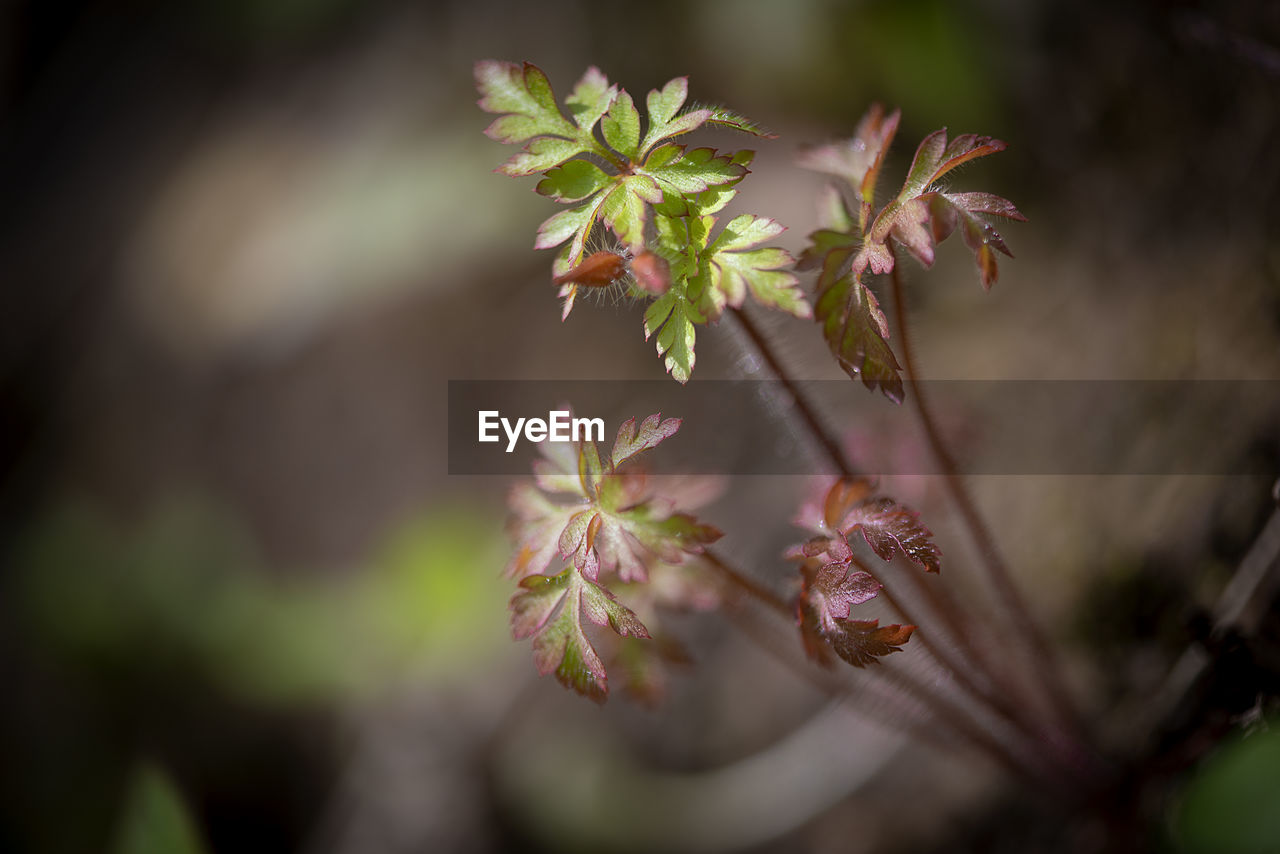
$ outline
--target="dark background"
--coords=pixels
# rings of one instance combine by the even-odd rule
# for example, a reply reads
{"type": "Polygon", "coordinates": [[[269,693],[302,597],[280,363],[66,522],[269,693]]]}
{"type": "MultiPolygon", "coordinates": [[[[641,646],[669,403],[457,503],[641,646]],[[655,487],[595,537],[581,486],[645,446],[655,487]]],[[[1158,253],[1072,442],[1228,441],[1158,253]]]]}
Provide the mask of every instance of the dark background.
{"type": "MultiPolygon", "coordinates": [[[[611,828],[593,807],[566,825],[528,794],[565,785],[582,753],[623,752],[642,773],[701,772],[767,753],[820,708],[821,697],[707,617],[686,627],[702,654],[661,712],[640,712],[618,697],[601,712],[534,677],[524,648],[506,639],[502,479],[447,476],[447,379],[662,379],[634,306],[581,306],[561,325],[544,254],[529,250],[550,203],[491,170],[510,153],[484,136],[470,69],[482,57],[536,62],[562,96],[590,63],[636,95],[686,73],[695,99],[725,103],[779,132],[773,143],[712,135],[712,144],[761,149],[739,203],[790,225],[784,244],[796,251],[817,222],[811,198],[822,181],[789,166],[798,145],[847,135],[872,99],[903,108],[904,121],[886,175],[902,174],[916,140],[939,126],[1002,137],[1010,150],[959,174],[956,184],[1009,196],[1031,220],[1003,230],[1014,252],[992,294],[982,294],[962,246],[944,246],[937,272],[910,274],[924,372],[941,379],[1280,379],[1280,7],[1267,3],[1045,2],[537,3],[316,0],[148,2],[30,0],[0,9],[0,681],[0,851],[106,850],[164,829],[216,851],[416,851],[644,847],[625,828],[647,822],[643,799],[611,828]],[[587,747],[546,764],[516,720],[587,747]]],[[[1111,732],[1125,702],[1151,692],[1196,634],[1188,615],[1210,606],[1270,513],[1278,457],[1275,425],[1247,407],[1225,412],[1209,455],[1254,476],[976,479],[1034,609],[1061,648],[1080,702],[1101,733],[1111,732]]],[[[687,847],[703,850],[997,850],[1098,843],[1087,817],[1064,818],[1042,803],[1009,814],[1005,781],[979,759],[907,745],[812,803],[791,804],[753,837],[733,814],[689,800],[687,847]]],[[[708,512],[748,564],[779,589],[793,487],[750,483],[708,512]]],[[[1199,850],[1176,805],[1221,729],[1135,810],[1142,840],[1199,850]]],[[[801,375],[838,377],[809,324],[770,325],[801,375]]],[[[736,376],[740,350],[715,329],[701,334],[695,379],[736,376]]],[[[901,483],[941,538],[961,540],[929,485],[901,483]]],[[[842,405],[889,407],[860,391],[842,405]]]]}

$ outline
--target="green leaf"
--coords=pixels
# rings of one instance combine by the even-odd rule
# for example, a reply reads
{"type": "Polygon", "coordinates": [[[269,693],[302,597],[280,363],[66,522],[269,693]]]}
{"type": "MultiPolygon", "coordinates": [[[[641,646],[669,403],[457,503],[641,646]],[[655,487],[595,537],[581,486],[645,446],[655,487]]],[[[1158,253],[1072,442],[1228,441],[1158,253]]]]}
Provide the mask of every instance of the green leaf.
{"type": "Polygon", "coordinates": [[[626,176],[615,182],[615,186],[604,194],[600,203],[600,216],[621,242],[635,250],[644,246],[644,233],[647,205],[661,202],[663,198],[662,191],[651,176],[640,174],[626,176]]]}
{"type": "Polygon", "coordinates": [[[887,341],[888,324],[874,295],[855,274],[846,274],[820,293],[815,308],[815,318],[822,325],[824,337],[841,367],[854,379],[860,379],[869,390],[879,388],[890,400],[901,404],[904,394],[899,365],[887,341]]]}
{"type": "Polygon", "coordinates": [[[643,505],[617,514],[623,529],[632,536],[643,546],[668,564],[678,563],[682,558],[682,553],[698,554],[702,552],[702,546],[713,543],[721,538],[723,532],[711,525],[698,522],[694,516],[682,513],[674,513],[667,515],[656,513],[651,505],[643,505]]]}
{"type": "Polygon", "coordinates": [[[566,101],[570,114],[577,125],[583,132],[590,134],[596,124],[611,106],[618,93],[618,86],[610,85],[604,74],[594,66],[590,66],[566,101]]]}
{"type": "Polygon", "coordinates": [[[1275,850],[1276,840],[1280,839],[1280,811],[1275,808],[1280,792],[1280,721],[1273,717],[1251,724],[1216,746],[1194,769],[1182,792],[1172,799],[1169,820],[1175,843],[1173,849],[1184,854],[1264,854],[1275,850]]]}
{"type": "Polygon", "coordinates": [[[551,169],[543,180],[538,183],[535,189],[540,194],[561,202],[573,202],[580,201],[599,191],[611,181],[611,177],[592,162],[584,160],[573,160],[561,166],[551,169]]]}
{"type": "Polygon", "coordinates": [[[640,128],[640,118],[630,94],[621,89],[600,124],[606,143],[614,150],[626,158],[633,161],[637,159],[640,128]]]}
{"type": "Polygon", "coordinates": [[[740,308],[747,289],[751,291],[753,298],[762,304],[779,308],[798,317],[810,317],[812,312],[800,289],[797,276],[781,269],[793,265],[793,259],[785,250],[778,248],[752,249],[781,233],[785,228],[771,219],[745,214],[733,219],[708,248],[709,282],[713,301],[719,309],[725,304],[740,308]]]}
{"type": "MultiPolygon", "coordinates": [[[[576,235],[581,235],[584,240],[599,208],[600,200],[596,200],[569,210],[562,211],[550,217],[542,223],[538,230],[534,246],[535,249],[545,249],[557,246],[576,235]]],[[[580,247],[575,254],[581,255],[580,247]]]]}
{"type": "Polygon", "coordinates": [[[524,177],[542,172],[566,161],[583,152],[583,145],[578,140],[568,140],[556,137],[536,137],[529,142],[523,151],[509,158],[496,172],[512,177],[524,177]]]}
{"type": "Polygon", "coordinates": [[[557,105],[549,82],[542,70],[529,63],[519,64],[485,59],[475,64],[475,80],[482,97],[478,103],[481,109],[487,112],[500,114],[484,132],[491,138],[506,143],[519,143],[537,136],[556,136],[571,140],[582,140],[580,130],[562,115],[557,105]]]}
{"type": "Polygon", "coordinates": [[[563,686],[599,703],[605,702],[608,692],[607,675],[604,665],[583,630],[581,616],[581,576],[573,570],[567,570],[568,588],[559,601],[555,615],[533,635],[533,655],[535,667],[541,676],[554,672],[557,679],[563,686]]]}
{"type": "Polygon", "coordinates": [[[732,162],[728,155],[720,155],[712,148],[698,148],[685,152],[684,147],[676,144],[670,144],[654,149],[641,171],[653,177],[664,189],[681,196],[701,193],[713,187],[734,184],[741,180],[749,171],[743,166],[732,162]]]}
{"type": "Polygon", "coordinates": [[[696,196],[694,202],[697,211],[702,214],[714,214],[723,209],[737,194],[737,190],[731,183],[715,187],[712,187],[696,196]]]}
{"type": "Polygon", "coordinates": [[[684,105],[688,91],[687,77],[677,77],[668,82],[662,90],[652,90],[647,96],[648,118],[648,129],[640,149],[642,153],[647,152],[660,141],[695,130],[707,121],[711,114],[710,109],[692,110],[677,116],[677,111],[684,105]]]}
{"type": "Polygon", "coordinates": [[[688,301],[681,289],[674,288],[651,304],[644,317],[645,335],[646,339],[656,334],[655,342],[658,354],[663,357],[666,370],[679,382],[683,384],[690,378],[695,362],[694,346],[696,334],[695,323],[704,323],[705,319],[688,301]]]}

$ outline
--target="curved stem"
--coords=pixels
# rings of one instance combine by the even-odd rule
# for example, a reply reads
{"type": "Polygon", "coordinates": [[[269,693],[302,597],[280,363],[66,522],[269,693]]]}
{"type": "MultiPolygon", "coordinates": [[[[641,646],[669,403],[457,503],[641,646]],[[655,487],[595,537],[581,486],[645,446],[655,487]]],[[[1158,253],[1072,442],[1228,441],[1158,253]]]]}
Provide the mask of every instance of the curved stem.
{"type": "MultiPolygon", "coordinates": [[[[857,471],[820,417],[816,408],[778,358],[770,341],[744,310],[738,309],[732,313],[739,326],[769,369],[792,398],[795,412],[806,428],[806,435],[828,460],[831,466],[843,477],[857,476],[857,471]]],[[[985,645],[974,643],[969,626],[971,621],[951,597],[944,596],[910,573],[902,573],[913,588],[937,611],[967,655],[972,665],[980,670],[988,681],[1001,684],[1012,696],[1022,693],[1022,686],[999,660],[991,660],[985,645]]],[[[948,660],[931,650],[939,664],[956,676],[958,686],[969,691],[972,697],[1000,718],[1014,719],[1019,730],[1028,736],[1041,725],[1024,705],[993,697],[991,691],[978,688],[966,674],[962,679],[952,657],[948,660]]],[[[731,581],[753,596],[781,612],[769,591],[762,592],[757,583],[739,576],[728,576],[731,581]]],[[[1055,745],[1054,751],[1064,758],[1064,767],[1079,767],[1081,747],[1055,745]]],[[[912,365],[908,339],[906,359],[912,365]]],[[[956,478],[946,478],[949,483],[956,482],[956,478]]],[[[932,435],[940,440],[935,428],[932,435]]]]}
{"type": "MultiPolygon", "coordinates": [[[[918,736],[936,740],[942,731],[987,755],[1015,776],[1054,787],[1068,784],[1049,757],[1038,750],[1036,741],[1019,727],[991,729],[971,707],[959,704],[906,670],[881,668],[873,665],[859,670],[861,676],[879,685],[879,698],[895,707],[891,715],[867,715],[887,725],[899,727],[918,736]],[[931,722],[911,721],[911,703],[927,711],[931,722]]],[[[756,624],[743,621],[746,616],[729,609],[730,622],[769,653],[790,666],[818,688],[834,698],[848,697],[853,687],[830,671],[820,669],[807,660],[797,665],[776,643],[762,637],[756,624]]],[[[775,594],[765,589],[717,555],[707,550],[703,555],[734,585],[791,622],[795,613],[791,606],[775,594]]]]}

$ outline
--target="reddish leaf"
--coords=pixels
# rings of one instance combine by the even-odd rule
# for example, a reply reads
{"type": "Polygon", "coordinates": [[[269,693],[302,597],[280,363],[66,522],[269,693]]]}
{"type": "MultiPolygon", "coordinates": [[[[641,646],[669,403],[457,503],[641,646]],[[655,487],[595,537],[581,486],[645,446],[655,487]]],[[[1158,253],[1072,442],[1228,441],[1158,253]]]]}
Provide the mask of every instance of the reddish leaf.
{"type": "Polygon", "coordinates": [[[904,200],[918,196],[923,193],[946,173],[968,161],[1005,150],[1007,144],[997,139],[970,134],[962,134],[954,138],[948,146],[946,139],[946,129],[944,128],[926,137],[918,148],[898,199],[904,200]]]}
{"type": "Polygon", "coordinates": [[[888,323],[873,293],[854,275],[846,274],[820,294],[815,307],[815,317],[822,325],[824,338],[841,367],[854,379],[860,379],[868,389],[880,388],[887,397],[900,404],[903,399],[904,389],[900,374],[901,368],[888,343],[888,323]]]}
{"type": "Polygon", "coordinates": [[[824,633],[830,634],[838,630],[837,621],[849,619],[851,607],[873,599],[883,587],[870,573],[851,569],[848,563],[831,562],[821,567],[814,575],[812,583],[806,584],[802,594],[814,610],[819,626],[824,633]]]}
{"type": "Polygon", "coordinates": [[[884,560],[892,560],[895,553],[900,553],[932,573],[940,571],[941,552],[932,540],[932,534],[920,521],[917,513],[889,497],[872,495],[873,484],[864,478],[842,478],[828,488],[821,502],[806,502],[796,520],[797,524],[818,535],[802,546],[793,556],[815,558],[825,554],[829,560],[842,563],[852,559],[847,539],[859,530],[869,546],[884,560]]]}
{"type": "Polygon", "coordinates": [[[877,620],[866,621],[856,620],[838,620],[836,633],[827,635],[832,648],[843,660],[856,667],[861,667],[878,662],[878,658],[901,650],[901,646],[908,642],[916,627],[912,625],[902,625],[896,624],[880,627],[877,620]]]}
{"type": "Polygon", "coordinates": [[[930,572],[940,572],[941,552],[932,540],[932,534],[919,520],[918,514],[888,497],[877,497],[853,507],[838,528],[847,536],[859,530],[876,555],[889,562],[897,551],[930,572]]]}
{"type": "Polygon", "coordinates": [[[645,418],[637,429],[634,418],[629,419],[620,426],[612,451],[612,464],[615,469],[623,463],[644,451],[653,448],[677,432],[682,422],[680,418],[670,418],[663,421],[659,412],[645,418]]]}
{"type": "Polygon", "coordinates": [[[838,530],[841,522],[852,508],[862,503],[871,496],[875,485],[869,479],[861,477],[846,477],[840,479],[828,490],[822,506],[824,524],[832,530],[838,530]]]}

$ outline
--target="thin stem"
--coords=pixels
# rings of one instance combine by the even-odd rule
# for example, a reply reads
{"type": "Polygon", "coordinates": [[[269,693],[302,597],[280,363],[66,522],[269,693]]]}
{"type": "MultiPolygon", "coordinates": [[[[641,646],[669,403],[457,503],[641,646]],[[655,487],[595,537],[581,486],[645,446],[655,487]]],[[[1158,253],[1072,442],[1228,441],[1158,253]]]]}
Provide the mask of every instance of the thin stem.
{"type": "Polygon", "coordinates": [[[790,618],[795,614],[791,605],[775,593],[757,582],[744,573],[736,569],[723,558],[711,550],[703,551],[704,558],[721,573],[723,577],[737,588],[781,615],[790,618]]]}
{"type": "MultiPolygon", "coordinates": [[[[816,409],[777,357],[769,340],[744,310],[734,310],[734,317],[772,373],[793,398],[796,411],[807,428],[810,439],[821,449],[837,472],[844,477],[856,476],[856,471],[841,447],[818,415],[816,409]]],[[[969,632],[964,628],[966,617],[950,598],[940,596],[920,578],[910,574],[908,581],[939,612],[957,640],[966,649],[971,661],[989,667],[988,678],[996,682],[995,674],[1004,670],[970,645],[969,632]]],[[[1005,686],[1015,693],[1019,688],[1016,683],[1005,686]]],[[[985,701],[985,696],[978,694],[985,701]]]]}
{"type": "MultiPolygon", "coordinates": [[[[953,604],[938,601],[935,591],[913,572],[906,572],[901,575],[910,580],[926,603],[926,607],[946,622],[953,638],[962,646],[962,652],[958,653],[944,642],[936,640],[936,632],[920,631],[914,635],[943,669],[949,672],[959,688],[980,701],[997,718],[1034,742],[1054,751],[1064,769],[1073,773],[1078,770],[1073,751],[1063,752],[1054,738],[1041,730],[1041,722],[1030,716],[1025,705],[1013,702],[1006,694],[994,689],[989,672],[982,669],[985,662],[977,660],[978,650],[968,643],[965,629],[946,619],[949,615],[947,608],[953,604]],[[975,673],[985,676],[981,681],[973,677],[975,673]],[[961,655],[970,657],[966,661],[961,655]]],[[[886,586],[880,593],[907,623],[921,623],[920,617],[886,586]]],[[[855,558],[853,563],[863,571],[871,572],[867,566],[855,558]]],[[[1015,681],[1012,686],[1002,683],[1006,691],[1017,690],[1015,681]]]]}
{"type": "MultiPolygon", "coordinates": [[[[895,714],[883,719],[886,724],[902,726],[912,732],[936,737],[938,727],[949,730],[952,735],[983,752],[1016,776],[1055,785],[1063,785],[1064,781],[1033,743],[1025,740],[1020,730],[999,729],[993,732],[984,727],[971,709],[958,704],[903,669],[884,670],[873,665],[860,671],[866,679],[878,682],[885,691],[880,697],[900,707],[895,714]],[[914,702],[929,712],[933,723],[928,726],[920,722],[909,723],[909,707],[901,707],[904,701],[914,702]]],[[[795,615],[792,607],[778,596],[760,585],[713,552],[707,551],[703,555],[733,584],[789,621],[795,615]]],[[[851,685],[827,671],[818,669],[806,661],[803,666],[795,667],[798,672],[831,697],[849,696],[851,685]]],[[[755,626],[736,617],[730,621],[764,649],[789,665],[794,666],[775,644],[759,636],[755,626]]]]}
{"type": "Polygon", "coordinates": [[[961,517],[986,570],[987,579],[1006,615],[1019,635],[1028,641],[1042,678],[1041,682],[1059,720],[1077,733],[1081,729],[1074,708],[1061,682],[1055,658],[1041,630],[1031,618],[1029,611],[1012,581],[1006,564],[993,537],[963,479],[954,458],[941,434],[920,383],[909,327],[905,294],[899,264],[895,263],[890,273],[896,328],[904,367],[912,392],[914,407],[932,452],[942,470],[945,488],[961,517]]]}
{"type": "Polygon", "coordinates": [[[735,308],[733,315],[773,374],[793,398],[796,410],[807,427],[811,438],[822,451],[839,474],[844,477],[852,477],[855,472],[843,450],[820,419],[814,406],[778,360],[769,341],[746,312],[735,308]]]}
{"type": "MultiPolygon", "coordinates": [[[[856,476],[856,471],[841,447],[820,418],[815,407],[779,360],[769,340],[744,310],[734,310],[733,316],[764,362],[793,399],[795,412],[806,427],[809,438],[842,477],[856,476]]],[[[941,615],[973,665],[983,670],[987,679],[1001,684],[1013,694],[1021,693],[1019,682],[998,663],[988,660],[987,651],[975,648],[967,626],[969,619],[949,597],[940,596],[919,579],[909,578],[910,582],[941,615]]],[[[1026,719],[1029,709],[993,698],[989,691],[977,689],[970,678],[957,678],[957,684],[971,692],[972,696],[1001,717],[1008,717],[1016,708],[1021,731],[1030,735],[1029,729],[1037,729],[1034,719],[1026,719]]],[[[1079,767],[1081,748],[1076,744],[1063,746],[1055,743],[1054,752],[1064,757],[1066,767],[1079,767]]],[[[747,586],[739,582],[745,579],[731,577],[732,581],[777,610],[777,606],[760,595],[758,585],[746,578],[747,586]]],[[[1053,694],[1070,716],[1070,704],[1059,690],[1053,694]]],[[[935,659],[955,675],[959,670],[935,654],[935,659]]],[[[908,348],[905,358],[909,365],[914,365],[908,348]]],[[[1017,613],[1025,614],[1025,608],[1019,604],[1017,613]]],[[[1065,721],[1074,725],[1075,718],[1068,716],[1065,721]]],[[[955,483],[957,478],[946,478],[948,483],[955,483]]],[[[939,439],[935,428],[932,435],[939,439]]],[[[913,375],[913,368],[909,368],[909,376],[913,375]]],[[[1077,725],[1072,731],[1080,732],[1077,725]]],[[[966,506],[973,508],[971,500],[966,506]]]]}

